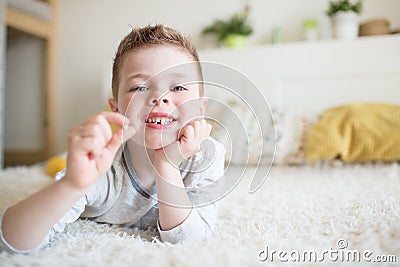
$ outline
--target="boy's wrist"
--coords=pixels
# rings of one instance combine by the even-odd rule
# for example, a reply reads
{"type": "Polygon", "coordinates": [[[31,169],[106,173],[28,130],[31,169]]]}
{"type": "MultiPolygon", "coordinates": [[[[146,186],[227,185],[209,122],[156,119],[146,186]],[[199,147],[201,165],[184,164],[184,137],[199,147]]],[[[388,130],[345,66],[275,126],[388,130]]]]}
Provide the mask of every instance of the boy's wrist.
{"type": "Polygon", "coordinates": [[[78,186],[73,184],[67,175],[58,181],[57,182],[63,189],[63,190],[67,191],[70,196],[78,199],[81,197],[89,190],[90,186],[78,186]]]}
{"type": "Polygon", "coordinates": [[[157,179],[165,179],[170,180],[172,176],[173,177],[181,177],[180,174],[179,166],[181,162],[175,162],[165,156],[161,156],[157,157],[156,155],[155,159],[154,164],[153,162],[155,168],[158,175],[157,179]]]}
{"type": "Polygon", "coordinates": [[[169,165],[174,166],[179,166],[184,159],[181,155],[174,155],[177,154],[177,150],[179,151],[179,149],[175,149],[175,150],[170,149],[167,151],[166,149],[162,148],[157,150],[156,149],[155,158],[154,156],[155,163],[156,165],[165,166],[169,165]]]}
{"type": "Polygon", "coordinates": [[[175,161],[174,162],[171,158],[170,160],[166,155],[162,156],[155,156],[155,160],[154,165],[158,172],[165,170],[177,169],[181,162],[175,161]]]}

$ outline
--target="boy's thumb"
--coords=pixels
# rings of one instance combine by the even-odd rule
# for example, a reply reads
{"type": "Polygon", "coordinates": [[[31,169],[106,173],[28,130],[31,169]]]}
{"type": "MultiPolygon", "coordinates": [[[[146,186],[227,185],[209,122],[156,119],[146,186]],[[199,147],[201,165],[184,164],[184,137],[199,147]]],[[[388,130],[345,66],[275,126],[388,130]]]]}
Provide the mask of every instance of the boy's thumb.
{"type": "Polygon", "coordinates": [[[107,147],[112,153],[116,153],[120,146],[125,142],[136,134],[136,130],[133,126],[127,125],[124,126],[114,132],[111,139],[107,145],[107,147]]]}

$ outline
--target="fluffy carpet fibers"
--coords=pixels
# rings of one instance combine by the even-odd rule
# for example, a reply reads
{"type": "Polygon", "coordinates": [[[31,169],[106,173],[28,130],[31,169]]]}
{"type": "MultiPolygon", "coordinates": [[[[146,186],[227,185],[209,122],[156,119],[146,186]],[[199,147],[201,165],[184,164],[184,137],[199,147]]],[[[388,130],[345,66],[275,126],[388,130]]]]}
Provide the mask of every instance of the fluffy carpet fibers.
{"type": "MultiPolygon", "coordinates": [[[[189,241],[175,245],[162,243],[154,238],[155,231],[140,231],[80,220],[69,225],[49,247],[38,253],[30,255],[10,255],[4,252],[0,253],[0,266],[185,266],[224,266],[317,265],[331,266],[336,265],[398,266],[400,259],[400,168],[398,164],[354,165],[287,167],[273,167],[270,175],[262,187],[254,194],[247,194],[250,176],[245,177],[231,193],[220,201],[220,215],[215,238],[207,242],[199,242],[189,241]]],[[[6,169],[0,172],[0,209],[5,207],[51,182],[50,178],[45,175],[41,166],[6,169]]],[[[235,169],[231,169],[227,175],[227,179],[235,175],[235,169]]]]}

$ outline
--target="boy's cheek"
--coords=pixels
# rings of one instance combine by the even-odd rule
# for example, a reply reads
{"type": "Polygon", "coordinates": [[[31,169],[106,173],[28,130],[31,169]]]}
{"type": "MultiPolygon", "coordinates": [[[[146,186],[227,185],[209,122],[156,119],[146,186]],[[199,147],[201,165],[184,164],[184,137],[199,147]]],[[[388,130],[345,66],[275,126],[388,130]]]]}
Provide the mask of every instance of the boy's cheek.
{"type": "Polygon", "coordinates": [[[127,113],[123,115],[126,115],[131,114],[136,112],[135,110],[142,105],[138,105],[141,103],[141,100],[136,96],[132,94],[126,94],[128,95],[124,96],[120,103],[120,112],[123,113],[127,113]]]}
{"type": "Polygon", "coordinates": [[[200,97],[195,99],[193,99],[186,101],[182,102],[178,109],[181,116],[182,117],[192,120],[198,118],[198,117],[203,115],[203,111],[205,107],[204,105],[204,101],[201,101],[200,97]]]}

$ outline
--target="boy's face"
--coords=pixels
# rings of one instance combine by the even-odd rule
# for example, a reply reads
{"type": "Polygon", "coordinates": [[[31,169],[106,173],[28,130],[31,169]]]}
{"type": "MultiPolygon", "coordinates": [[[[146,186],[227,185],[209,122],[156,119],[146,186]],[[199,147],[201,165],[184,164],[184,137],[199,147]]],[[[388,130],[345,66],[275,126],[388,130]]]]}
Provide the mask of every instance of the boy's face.
{"type": "Polygon", "coordinates": [[[155,149],[167,146],[177,140],[179,130],[192,120],[204,114],[206,103],[206,99],[199,96],[200,83],[194,81],[200,81],[197,65],[189,54],[176,47],[167,45],[159,45],[140,48],[128,53],[121,68],[118,101],[110,100],[113,111],[117,111],[128,117],[138,132],[131,140],[148,148],[155,149]]]}

